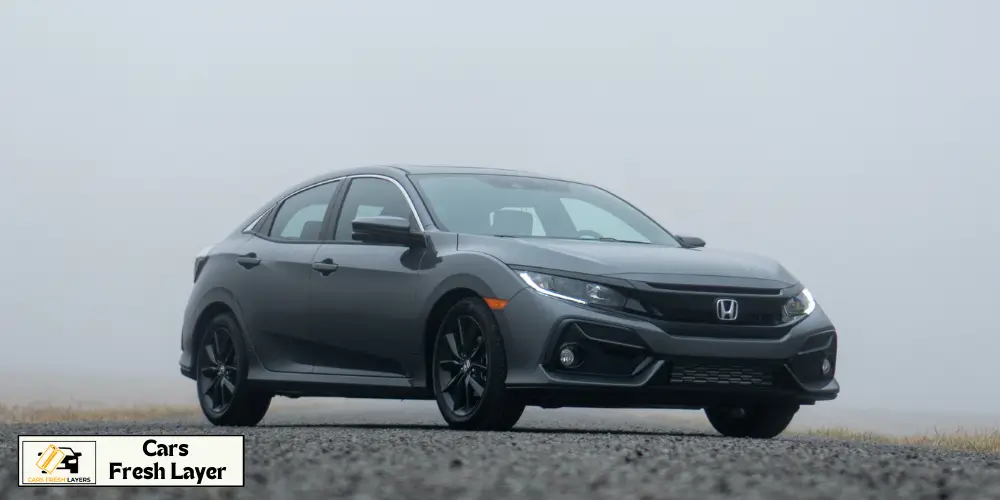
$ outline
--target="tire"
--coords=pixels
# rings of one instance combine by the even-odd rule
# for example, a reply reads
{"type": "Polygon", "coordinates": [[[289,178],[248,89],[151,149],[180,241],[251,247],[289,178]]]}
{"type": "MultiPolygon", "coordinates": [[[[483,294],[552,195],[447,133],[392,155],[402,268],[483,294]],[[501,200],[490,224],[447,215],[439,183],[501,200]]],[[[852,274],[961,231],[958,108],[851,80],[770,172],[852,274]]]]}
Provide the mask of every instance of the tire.
{"type": "Polygon", "coordinates": [[[247,379],[249,365],[247,351],[241,329],[232,314],[220,314],[209,321],[199,341],[196,353],[196,385],[199,404],[206,418],[213,424],[219,426],[253,426],[258,424],[266,414],[272,399],[271,395],[254,391],[247,379]]]}
{"type": "Polygon", "coordinates": [[[516,424],[525,409],[525,404],[505,387],[507,371],[506,358],[502,336],[492,312],[480,297],[462,299],[452,307],[445,316],[435,336],[431,359],[432,387],[440,411],[450,428],[464,430],[508,430],[516,424]]]}
{"type": "Polygon", "coordinates": [[[788,427],[799,408],[799,404],[763,404],[748,408],[729,408],[725,407],[707,408],[705,412],[711,424],[722,436],[761,439],[770,439],[780,434],[788,427]]]}

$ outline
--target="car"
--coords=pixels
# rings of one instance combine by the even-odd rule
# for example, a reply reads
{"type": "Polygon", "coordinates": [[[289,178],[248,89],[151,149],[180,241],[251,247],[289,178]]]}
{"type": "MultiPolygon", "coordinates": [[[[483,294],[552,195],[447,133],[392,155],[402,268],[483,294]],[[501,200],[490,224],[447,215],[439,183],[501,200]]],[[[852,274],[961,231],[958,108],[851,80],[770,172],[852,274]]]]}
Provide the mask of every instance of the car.
{"type": "Polygon", "coordinates": [[[194,257],[193,286],[182,322],[180,372],[194,381],[205,417],[215,425],[252,426],[262,421],[274,396],[435,400],[448,427],[469,430],[508,430],[516,424],[526,407],[665,408],[703,410],[718,433],[732,437],[771,438],[783,432],[801,406],[836,398],[841,388],[835,378],[838,333],[809,290],[777,261],[746,253],[708,249],[701,238],[675,235],[633,205],[600,186],[522,171],[456,166],[381,165],[346,169],[300,182],[263,204],[223,239],[194,257]]]}
{"type": "MultiPolygon", "coordinates": [[[[59,448],[65,455],[56,468],[56,470],[65,470],[71,474],[79,474],[79,457],[83,455],[83,453],[74,451],[71,447],[60,447],[59,448]]],[[[42,474],[48,474],[47,470],[41,470],[42,474]]],[[[44,452],[40,452],[36,455],[42,456],[44,452]]]]}

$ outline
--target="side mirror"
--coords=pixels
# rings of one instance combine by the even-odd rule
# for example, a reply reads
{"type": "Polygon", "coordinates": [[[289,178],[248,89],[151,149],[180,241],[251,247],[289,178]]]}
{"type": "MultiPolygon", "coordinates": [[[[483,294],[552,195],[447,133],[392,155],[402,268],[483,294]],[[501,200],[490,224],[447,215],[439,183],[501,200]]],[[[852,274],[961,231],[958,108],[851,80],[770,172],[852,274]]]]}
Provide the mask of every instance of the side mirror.
{"type": "Polygon", "coordinates": [[[677,236],[677,238],[680,242],[683,247],[688,248],[700,248],[705,246],[706,242],[702,239],[698,237],[690,236],[677,236]]]}
{"type": "Polygon", "coordinates": [[[352,225],[352,235],[354,240],[370,243],[379,243],[412,246],[421,246],[425,244],[423,235],[417,232],[413,232],[409,220],[405,218],[392,216],[373,216],[371,217],[360,217],[353,220],[352,225]]]}

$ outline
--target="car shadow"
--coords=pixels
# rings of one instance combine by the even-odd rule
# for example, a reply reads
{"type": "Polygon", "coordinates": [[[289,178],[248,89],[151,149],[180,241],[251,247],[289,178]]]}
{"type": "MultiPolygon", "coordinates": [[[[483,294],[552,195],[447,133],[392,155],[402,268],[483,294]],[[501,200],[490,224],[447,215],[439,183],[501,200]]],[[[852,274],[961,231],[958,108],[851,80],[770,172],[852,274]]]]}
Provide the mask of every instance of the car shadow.
{"type": "MultiPolygon", "coordinates": [[[[721,436],[704,432],[669,430],[660,431],[642,430],[590,428],[583,429],[577,428],[527,427],[519,427],[503,432],[518,433],[525,433],[587,435],[671,436],[676,437],[709,437],[716,438],[721,436]]],[[[340,424],[332,423],[328,424],[310,423],[308,424],[261,424],[260,428],[280,428],[301,429],[320,428],[337,429],[382,430],[423,430],[430,431],[463,432],[451,429],[444,425],[416,424],[340,424]]],[[[483,432],[481,431],[467,431],[471,432],[483,432]]]]}

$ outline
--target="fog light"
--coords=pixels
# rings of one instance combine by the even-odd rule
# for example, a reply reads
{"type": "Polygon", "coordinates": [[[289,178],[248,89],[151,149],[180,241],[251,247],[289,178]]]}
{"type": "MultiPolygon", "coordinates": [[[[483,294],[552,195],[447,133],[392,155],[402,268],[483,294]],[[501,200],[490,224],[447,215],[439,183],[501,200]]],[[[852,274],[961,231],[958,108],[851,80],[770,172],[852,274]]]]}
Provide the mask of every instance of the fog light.
{"type": "Polygon", "coordinates": [[[824,358],[821,366],[822,374],[825,375],[829,375],[832,369],[832,366],[829,360],[830,359],[824,358]]]}
{"type": "Polygon", "coordinates": [[[571,347],[564,347],[560,352],[559,359],[560,363],[565,367],[569,367],[573,366],[576,362],[576,355],[574,351],[571,347]]]}

